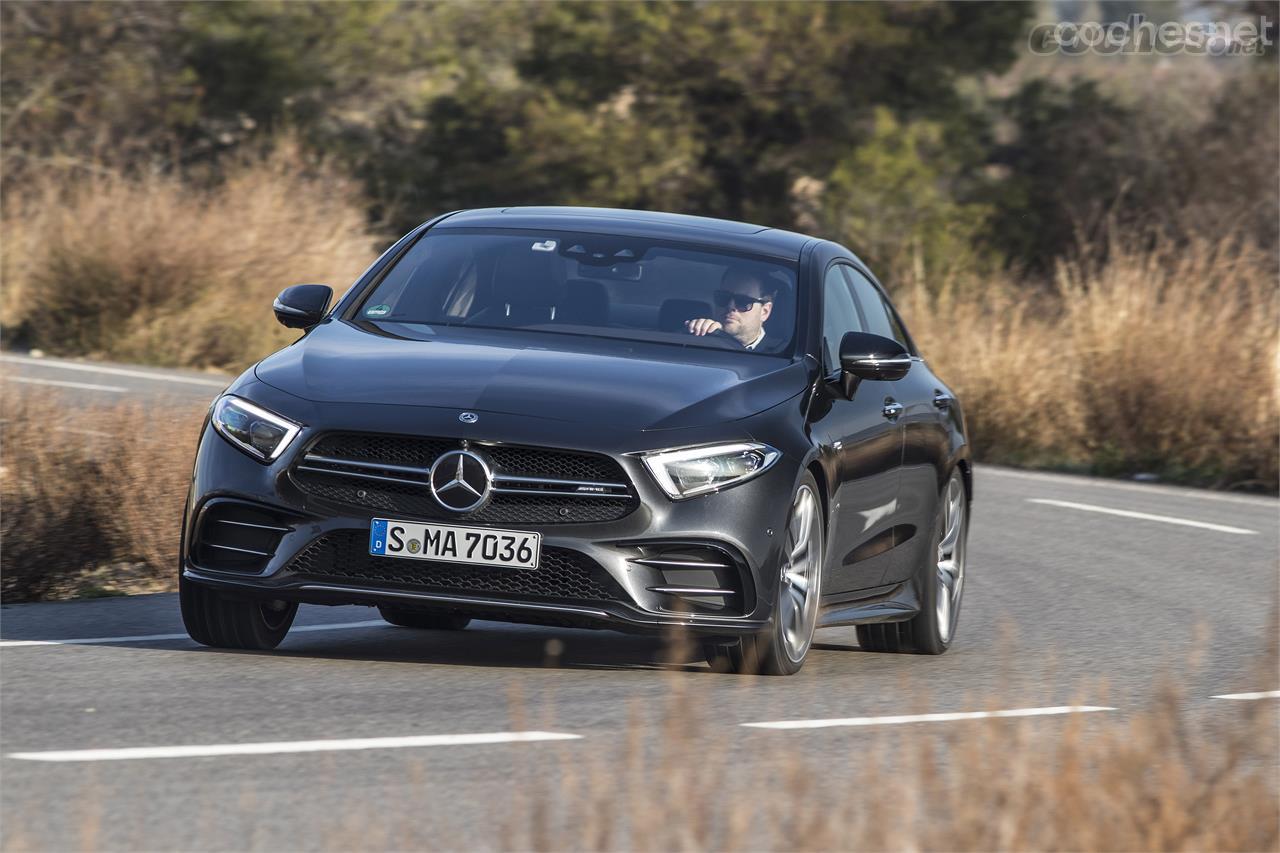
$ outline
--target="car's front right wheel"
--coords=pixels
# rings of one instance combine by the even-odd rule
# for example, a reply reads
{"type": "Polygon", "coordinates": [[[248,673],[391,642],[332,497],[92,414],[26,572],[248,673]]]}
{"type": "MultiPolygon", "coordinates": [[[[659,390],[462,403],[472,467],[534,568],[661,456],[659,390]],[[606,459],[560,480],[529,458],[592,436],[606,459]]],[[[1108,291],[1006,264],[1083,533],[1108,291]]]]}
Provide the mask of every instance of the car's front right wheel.
{"type": "Polygon", "coordinates": [[[298,608],[298,604],[281,601],[250,600],[227,597],[215,590],[179,577],[179,596],[184,625],[190,637],[200,644],[221,648],[255,650],[271,650],[280,644],[291,626],[298,608]]]}
{"type": "Polygon", "coordinates": [[[708,660],[714,670],[775,675],[788,675],[800,671],[811,646],[818,619],[825,532],[817,484],[812,475],[806,472],[795,492],[785,531],[784,547],[777,576],[776,607],[770,628],[763,633],[733,641],[711,641],[705,646],[708,660]]]}

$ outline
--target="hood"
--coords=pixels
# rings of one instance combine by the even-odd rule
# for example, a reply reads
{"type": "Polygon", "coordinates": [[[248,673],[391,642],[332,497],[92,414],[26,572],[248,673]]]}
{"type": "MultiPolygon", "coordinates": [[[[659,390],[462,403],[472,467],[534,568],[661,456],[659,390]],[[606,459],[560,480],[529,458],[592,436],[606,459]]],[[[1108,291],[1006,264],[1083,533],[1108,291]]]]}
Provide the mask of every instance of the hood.
{"type": "Polygon", "coordinates": [[[681,348],[639,342],[506,330],[365,323],[358,327],[341,320],[320,324],[298,342],[261,361],[254,370],[260,380],[290,394],[317,402],[410,405],[507,414],[640,430],[684,428],[740,419],[768,409],[805,390],[809,373],[803,363],[773,357],[704,348],[681,348]]]}

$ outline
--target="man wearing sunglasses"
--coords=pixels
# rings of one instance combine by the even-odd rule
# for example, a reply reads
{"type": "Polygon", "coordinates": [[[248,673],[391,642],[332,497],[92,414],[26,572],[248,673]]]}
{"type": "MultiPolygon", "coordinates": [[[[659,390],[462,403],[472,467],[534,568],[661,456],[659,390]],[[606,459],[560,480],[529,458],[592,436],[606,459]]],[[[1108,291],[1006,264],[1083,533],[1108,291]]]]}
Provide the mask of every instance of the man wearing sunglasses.
{"type": "MultiPolygon", "coordinates": [[[[763,325],[772,312],[775,291],[767,285],[760,276],[751,270],[731,267],[723,274],[720,288],[712,293],[719,319],[699,318],[686,321],[686,328],[692,334],[699,336],[718,333],[731,337],[748,350],[754,350],[767,340],[763,325]]],[[[766,343],[764,349],[771,349],[766,343]]]]}

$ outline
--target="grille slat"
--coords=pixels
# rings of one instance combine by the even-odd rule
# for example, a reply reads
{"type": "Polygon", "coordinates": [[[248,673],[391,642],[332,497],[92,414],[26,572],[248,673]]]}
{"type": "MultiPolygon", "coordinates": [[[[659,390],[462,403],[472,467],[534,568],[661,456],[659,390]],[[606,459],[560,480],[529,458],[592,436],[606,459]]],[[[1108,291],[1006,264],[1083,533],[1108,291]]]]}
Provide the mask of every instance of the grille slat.
{"type": "Polygon", "coordinates": [[[460,440],[360,433],[336,433],[320,437],[303,455],[290,474],[297,487],[316,498],[349,506],[430,519],[522,525],[602,522],[620,519],[639,506],[621,467],[609,457],[579,452],[472,442],[469,446],[491,460],[496,486],[491,502],[471,514],[458,514],[442,508],[431,494],[426,473],[440,455],[463,446],[460,440]],[[570,489],[596,487],[614,492],[574,491],[570,489]]]}
{"type": "Polygon", "coordinates": [[[616,582],[590,558],[571,550],[552,547],[543,547],[539,567],[535,570],[472,566],[402,558],[369,555],[367,531],[347,530],[328,533],[313,541],[289,562],[284,571],[299,576],[343,580],[356,583],[387,583],[441,592],[464,592],[564,600],[603,602],[625,600],[625,595],[616,582]]]}

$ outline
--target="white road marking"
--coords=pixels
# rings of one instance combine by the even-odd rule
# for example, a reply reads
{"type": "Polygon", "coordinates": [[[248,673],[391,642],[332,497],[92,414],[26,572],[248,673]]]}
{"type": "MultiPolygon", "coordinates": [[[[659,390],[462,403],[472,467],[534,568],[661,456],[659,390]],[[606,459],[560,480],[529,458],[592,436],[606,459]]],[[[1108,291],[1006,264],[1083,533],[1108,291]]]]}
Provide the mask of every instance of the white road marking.
{"type": "Polygon", "coordinates": [[[1061,507],[1083,511],[1107,514],[1136,519],[1211,530],[1225,533],[1245,535],[1255,535],[1257,531],[1248,529],[1181,518],[1065,501],[1049,499],[1029,498],[1027,502],[1061,507]]]}
{"type": "Polygon", "coordinates": [[[279,742],[172,746],[9,753],[8,758],[33,761],[62,762],[129,760],[164,758],[180,758],[320,752],[512,743],[581,739],[582,735],[554,732],[524,731],[445,735],[434,735],[279,742]]]}
{"type": "Polygon", "coordinates": [[[1280,690],[1273,690],[1271,691],[1251,692],[1215,695],[1211,698],[1230,700],[1257,700],[1273,698],[1280,698],[1280,690]]]}
{"type": "Polygon", "coordinates": [[[5,362],[44,367],[147,379],[155,381],[181,383],[223,388],[229,384],[230,379],[208,379],[196,377],[171,375],[149,371],[54,360],[13,355],[2,355],[0,362],[5,362]]]}
{"type": "MultiPolygon", "coordinates": [[[[186,633],[174,633],[172,634],[161,634],[109,637],[48,640],[0,640],[0,647],[6,648],[17,647],[75,645],[85,645],[144,642],[190,639],[186,633]]],[[[361,628],[388,625],[384,620],[369,620],[367,621],[298,626],[291,627],[289,634],[361,628]]]]}
{"type": "Polygon", "coordinates": [[[4,380],[28,384],[41,385],[117,393],[125,393],[128,389],[120,386],[116,386],[66,381],[48,380],[11,376],[7,376],[4,380]]]}
{"type": "Polygon", "coordinates": [[[860,727],[893,725],[923,722],[942,722],[985,719],[1062,715],[1066,714],[1116,710],[1115,708],[1102,706],[1056,706],[1048,707],[976,712],[962,712],[847,718],[796,720],[746,723],[739,724],[746,727],[787,730],[838,727],[860,727]]]}
{"type": "Polygon", "coordinates": [[[1279,502],[1274,498],[1255,495],[1229,494],[1201,489],[1154,483],[1137,483],[1109,480],[1061,473],[1036,472],[983,465],[975,467],[979,480],[988,475],[1056,484],[1137,492],[1198,500],[1238,503],[1275,508],[1279,502]]]}

